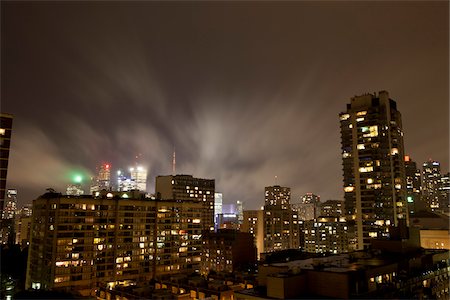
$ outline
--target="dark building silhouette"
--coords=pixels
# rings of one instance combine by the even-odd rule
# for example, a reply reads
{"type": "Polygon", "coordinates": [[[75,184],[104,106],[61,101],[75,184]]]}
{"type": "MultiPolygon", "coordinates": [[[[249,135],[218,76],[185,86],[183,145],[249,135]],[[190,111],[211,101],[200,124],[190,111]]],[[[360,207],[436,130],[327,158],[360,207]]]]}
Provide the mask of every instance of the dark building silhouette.
{"type": "Polygon", "coordinates": [[[3,210],[6,190],[6,185],[8,165],[9,156],[11,140],[13,116],[9,114],[1,113],[0,116],[0,150],[1,154],[0,161],[0,210],[3,210]]]}
{"type": "Polygon", "coordinates": [[[405,160],[406,187],[407,193],[407,199],[409,214],[413,214],[420,210],[425,209],[425,206],[422,201],[421,194],[421,173],[419,169],[417,169],[417,164],[409,157],[411,156],[406,155],[404,160],[405,160]]]}
{"type": "Polygon", "coordinates": [[[202,266],[202,273],[207,274],[212,271],[219,272],[226,272],[231,273],[252,264],[256,263],[256,248],[252,234],[231,229],[220,229],[216,232],[208,232],[202,236],[203,243],[202,266]]]}

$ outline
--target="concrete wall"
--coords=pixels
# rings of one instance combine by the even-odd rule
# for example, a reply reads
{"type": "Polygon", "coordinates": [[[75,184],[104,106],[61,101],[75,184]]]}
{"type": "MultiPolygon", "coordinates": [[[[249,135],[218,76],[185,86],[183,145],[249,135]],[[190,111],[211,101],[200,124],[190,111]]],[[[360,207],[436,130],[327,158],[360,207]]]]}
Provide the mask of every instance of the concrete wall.
{"type": "Polygon", "coordinates": [[[317,296],[335,298],[339,298],[348,299],[350,291],[349,284],[350,278],[347,272],[338,273],[309,270],[307,272],[307,286],[309,293],[317,296]]]}
{"type": "Polygon", "coordinates": [[[450,241],[449,230],[427,230],[421,229],[420,232],[420,246],[424,248],[431,249],[446,249],[450,250],[450,241]]]}
{"type": "Polygon", "coordinates": [[[280,277],[270,276],[267,279],[267,295],[269,298],[286,299],[293,299],[297,298],[301,295],[305,295],[307,290],[306,283],[306,274],[300,274],[296,275],[292,275],[284,277],[280,277]]]}

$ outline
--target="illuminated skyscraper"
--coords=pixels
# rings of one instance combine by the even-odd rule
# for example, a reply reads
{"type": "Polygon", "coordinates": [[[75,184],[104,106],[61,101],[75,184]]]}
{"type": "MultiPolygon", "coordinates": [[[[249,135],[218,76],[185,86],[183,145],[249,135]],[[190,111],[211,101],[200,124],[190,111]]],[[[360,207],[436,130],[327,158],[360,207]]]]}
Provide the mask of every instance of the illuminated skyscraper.
{"type": "Polygon", "coordinates": [[[0,210],[3,210],[5,197],[8,165],[11,139],[12,129],[13,116],[8,114],[0,113],[0,148],[1,152],[0,161],[0,210]]]}
{"type": "Polygon", "coordinates": [[[92,179],[92,183],[90,191],[91,191],[91,194],[95,192],[100,192],[98,191],[105,190],[110,191],[111,189],[111,166],[109,163],[105,163],[101,165],[100,166],[97,176],[93,177],[92,179]]]}
{"type": "Polygon", "coordinates": [[[440,190],[441,182],[440,163],[436,161],[430,160],[423,164],[423,182],[422,191],[423,199],[426,204],[428,209],[435,211],[440,210],[440,201],[441,195],[440,190]]]}
{"type": "Polygon", "coordinates": [[[238,200],[236,201],[237,215],[237,220],[240,225],[243,223],[243,202],[238,200]]]}
{"type": "Polygon", "coordinates": [[[404,220],[408,225],[408,215],[406,197],[406,186],[403,137],[401,115],[394,100],[390,99],[387,91],[382,91],[377,94],[368,94],[353,97],[350,104],[347,104],[347,111],[340,114],[345,201],[345,209],[347,214],[355,217],[358,246],[359,250],[369,245],[372,237],[383,238],[389,236],[388,229],[389,224],[397,226],[400,220],[404,220]]]}
{"type": "Polygon", "coordinates": [[[221,193],[215,193],[214,200],[214,213],[215,229],[218,229],[219,227],[218,219],[218,215],[222,214],[223,196],[223,194],[221,193]]]}
{"type": "Polygon", "coordinates": [[[132,181],[134,181],[135,185],[135,189],[145,192],[146,191],[147,181],[147,170],[141,166],[138,166],[130,168],[131,180],[132,181]]]}
{"type": "Polygon", "coordinates": [[[282,187],[278,185],[265,187],[264,223],[264,251],[269,252],[288,249],[296,249],[299,247],[298,224],[297,214],[292,211],[290,204],[291,192],[289,187],[282,187]]]}

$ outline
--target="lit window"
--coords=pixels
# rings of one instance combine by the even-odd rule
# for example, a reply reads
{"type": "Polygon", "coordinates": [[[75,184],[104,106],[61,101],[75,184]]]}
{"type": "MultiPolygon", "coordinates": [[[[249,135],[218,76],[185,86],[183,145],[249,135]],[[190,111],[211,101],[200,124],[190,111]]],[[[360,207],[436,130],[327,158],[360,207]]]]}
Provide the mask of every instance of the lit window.
{"type": "Polygon", "coordinates": [[[347,192],[353,192],[354,191],[354,187],[352,186],[348,186],[344,188],[344,191],[347,192]]]}
{"type": "Polygon", "coordinates": [[[361,118],[357,118],[356,121],[359,122],[364,121],[364,117],[359,117],[361,118]]]}
{"type": "Polygon", "coordinates": [[[353,125],[351,124],[350,123],[348,127],[350,128],[353,128],[353,125]]]}
{"type": "Polygon", "coordinates": [[[368,178],[367,181],[368,184],[372,184],[374,181],[372,178],[368,178]]]}
{"type": "Polygon", "coordinates": [[[365,149],[365,145],[363,144],[358,144],[357,147],[357,149],[361,150],[365,149]]]}
{"type": "Polygon", "coordinates": [[[395,155],[399,153],[398,148],[392,148],[391,151],[391,155],[395,155]]]}
{"type": "Polygon", "coordinates": [[[358,116],[363,116],[367,114],[367,111],[361,111],[356,114],[358,116]]]}
{"type": "Polygon", "coordinates": [[[369,172],[373,171],[373,167],[369,166],[371,167],[361,167],[359,168],[359,172],[363,173],[368,172],[369,172]]]}
{"type": "Polygon", "coordinates": [[[350,115],[348,114],[344,114],[340,116],[340,120],[345,120],[349,119],[350,115]]]}
{"type": "Polygon", "coordinates": [[[2,128],[0,128],[0,135],[4,136],[6,133],[6,129],[2,128]]]}

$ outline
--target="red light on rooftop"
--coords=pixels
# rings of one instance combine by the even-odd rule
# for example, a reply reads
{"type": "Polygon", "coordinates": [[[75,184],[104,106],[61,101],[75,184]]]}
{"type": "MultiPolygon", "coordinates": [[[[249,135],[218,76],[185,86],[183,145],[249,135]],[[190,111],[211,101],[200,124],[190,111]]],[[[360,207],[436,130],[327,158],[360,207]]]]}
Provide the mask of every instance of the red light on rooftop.
{"type": "Polygon", "coordinates": [[[405,156],[404,160],[407,162],[411,161],[410,160],[410,156],[406,155],[405,156]]]}
{"type": "Polygon", "coordinates": [[[107,164],[105,166],[108,170],[110,166],[111,165],[107,164]]]}

